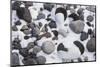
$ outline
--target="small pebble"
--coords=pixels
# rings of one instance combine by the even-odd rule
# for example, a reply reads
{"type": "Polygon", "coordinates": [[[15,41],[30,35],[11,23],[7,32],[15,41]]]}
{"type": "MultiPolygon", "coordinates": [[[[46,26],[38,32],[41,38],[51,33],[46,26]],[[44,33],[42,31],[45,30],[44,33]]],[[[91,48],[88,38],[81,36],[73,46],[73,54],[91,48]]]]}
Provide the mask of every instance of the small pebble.
{"type": "Polygon", "coordinates": [[[29,30],[25,30],[22,32],[26,35],[31,34],[31,31],[29,30]]]}
{"type": "Polygon", "coordinates": [[[44,19],[45,19],[45,14],[41,13],[39,13],[38,17],[37,15],[37,20],[44,19]]]}
{"type": "Polygon", "coordinates": [[[86,22],[89,27],[92,26],[90,22],[86,22]]]}
{"type": "Polygon", "coordinates": [[[27,57],[28,55],[28,49],[27,48],[23,48],[19,50],[19,52],[23,57],[27,57]]]}
{"type": "Polygon", "coordinates": [[[18,31],[18,29],[15,25],[13,26],[12,27],[12,31],[18,31]]]}
{"type": "Polygon", "coordinates": [[[46,58],[43,56],[38,56],[37,59],[36,59],[38,64],[45,64],[46,62],[46,58]]]}
{"type": "Polygon", "coordinates": [[[87,20],[88,22],[92,22],[94,19],[94,17],[90,15],[88,17],[87,15],[87,20]]]}
{"type": "Polygon", "coordinates": [[[21,23],[22,22],[19,21],[15,22],[15,25],[21,25],[21,23]]]}
{"type": "Polygon", "coordinates": [[[34,47],[34,42],[29,42],[27,46],[27,48],[28,50],[34,47]]]}
{"type": "Polygon", "coordinates": [[[41,51],[41,47],[37,46],[34,46],[33,49],[33,53],[37,54],[37,53],[41,51]]]}
{"type": "Polygon", "coordinates": [[[43,6],[45,7],[43,8],[49,11],[51,11],[54,6],[54,5],[49,3],[45,3],[43,6]]]}
{"type": "Polygon", "coordinates": [[[86,32],[82,32],[80,38],[81,41],[83,41],[87,39],[88,38],[88,34],[86,32]]]}
{"type": "Polygon", "coordinates": [[[52,21],[48,24],[50,28],[56,28],[57,26],[55,22],[56,21],[52,21]]]}
{"type": "Polygon", "coordinates": [[[88,29],[88,34],[92,34],[93,33],[92,29],[88,29]]]}

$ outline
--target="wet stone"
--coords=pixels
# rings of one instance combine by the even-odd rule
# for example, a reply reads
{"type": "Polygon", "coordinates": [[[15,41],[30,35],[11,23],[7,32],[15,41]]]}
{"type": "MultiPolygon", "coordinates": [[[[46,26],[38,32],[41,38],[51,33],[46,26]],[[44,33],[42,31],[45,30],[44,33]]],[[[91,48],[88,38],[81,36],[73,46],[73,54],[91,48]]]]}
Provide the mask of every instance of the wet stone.
{"type": "Polygon", "coordinates": [[[43,41],[42,47],[41,47],[44,53],[49,54],[51,54],[55,49],[55,45],[50,41],[45,41],[44,43],[43,41]]]}
{"type": "Polygon", "coordinates": [[[86,32],[82,32],[80,38],[81,41],[83,41],[87,39],[88,38],[88,34],[86,32]]]}
{"type": "Polygon", "coordinates": [[[90,15],[88,17],[87,15],[87,20],[88,22],[92,22],[94,19],[94,17],[90,15]]]}
{"type": "Polygon", "coordinates": [[[84,25],[83,21],[79,20],[77,21],[75,21],[69,24],[70,29],[77,34],[81,33],[83,31],[85,24],[84,25]]]}
{"type": "Polygon", "coordinates": [[[14,53],[11,54],[11,63],[13,66],[20,65],[19,58],[18,54],[14,52],[14,53]]]}
{"type": "Polygon", "coordinates": [[[89,52],[95,52],[96,50],[96,43],[95,45],[96,41],[95,43],[95,38],[90,38],[92,39],[88,40],[86,47],[89,52]]]}
{"type": "Polygon", "coordinates": [[[37,59],[36,59],[38,64],[45,64],[46,62],[46,58],[43,56],[38,56],[37,59]]]}

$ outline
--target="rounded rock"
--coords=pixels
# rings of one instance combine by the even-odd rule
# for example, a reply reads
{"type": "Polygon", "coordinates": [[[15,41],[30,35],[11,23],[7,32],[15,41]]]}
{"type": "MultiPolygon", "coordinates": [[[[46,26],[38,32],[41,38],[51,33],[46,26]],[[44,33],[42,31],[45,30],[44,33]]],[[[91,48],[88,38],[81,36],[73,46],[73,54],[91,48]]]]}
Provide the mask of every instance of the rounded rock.
{"type": "Polygon", "coordinates": [[[43,56],[38,56],[37,59],[36,59],[38,64],[45,64],[46,60],[47,59],[43,56]]]}
{"type": "Polygon", "coordinates": [[[90,38],[92,39],[88,40],[86,47],[89,52],[95,52],[96,50],[96,45],[95,38],[90,38]]]}
{"type": "Polygon", "coordinates": [[[43,41],[42,47],[41,47],[44,53],[49,54],[51,54],[55,49],[55,45],[50,41],[45,41],[44,43],[43,41]]]}
{"type": "Polygon", "coordinates": [[[83,41],[87,39],[88,38],[88,34],[86,32],[82,32],[80,38],[81,41],[83,41]]]}
{"type": "Polygon", "coordinates": [[[37,46],[34,46],[33,51],[33,53],[37,54],[37,53],[41,51],[41,47],[37,46]]]}
{"type": "Polygon", "coordinates": [[[87,15],[87,20],[88,22],[92,22],[94,19],[94,17],[90,15],[88,17],[87,15]]]}

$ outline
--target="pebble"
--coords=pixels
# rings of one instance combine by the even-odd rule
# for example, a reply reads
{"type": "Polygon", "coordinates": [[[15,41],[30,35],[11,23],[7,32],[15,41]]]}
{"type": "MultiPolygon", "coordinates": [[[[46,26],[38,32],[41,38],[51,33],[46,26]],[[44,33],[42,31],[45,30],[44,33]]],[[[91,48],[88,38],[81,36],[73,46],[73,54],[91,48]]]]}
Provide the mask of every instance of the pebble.
{"type": "Polygon", "coordinates": [[[37,59],[36,59],[38,64],[45,64],[46,62],[46,58],[43,56],[38,56],[37,59]]]}
{"type": "Polygon", "coordinates": [[[46,37],[47,38],[51,37],[51,33],[47,32],[43,34],[42,33],[41,37],[46,37]]]}
{"type": "Polygon", "coordinates": [[[49,3],[45,3],[43,6],[45,7],[43,8],[49,11],[51,11],[54,6],[54,5],[49,3]]]}
{"type": "Polygon", "coordinates": [[[18,31],[18,29],[15,25],[13,26],[12,27],[12,31],[18,31]]]}
{"type": "Polygon", "coordinates": [[[92,26],[90,22],[86,22],[86,23],[89,27],[92,26]]]}
{"type": "Polygon", "coordinates": [[[89,52],[95,52],[96,50],[96,45],[95,38],[90,38],[92,39],[88,40],[86,47],[89,52]]]}
{"type": "Polygon", "coordinates": [[[27,25],[23,25],[21,29],[21,31],[28,30],[29,29],[27,25]]]}
{"type": "Polygon", "coordinates": [[[40,22],[39,21],[39,26],[42,27],[44,25],[40,22]]]}
{"type": "Polygon", "coordinates": [[[22,22],[19,21],[15,22],[15,25],[21,25],[21,23],[22,22]]]}
{"type": "Polygon", "coordinates": [[[12,10],[16,10],[20,8],[21,2],[17,1],[16,0],[13,4],[12,2],[12,10]]]}
{"type": "Polygon", "coordinates": [[[12,44],[12,49],[21,49],[21,44],[13,41],[12,44]]]}
{"type": "Polygon", "coordinates": [[[96,11],[95,6],[87,6],[86,8],[87,10],[95,13],[96,11]]]}
{"type": "Polygon", "coordinates": [[[45,19],[45,14],[41,13],[39,13],[37,17],[37,20],[44,19],[45,19]]]}
{"type": "Polygon", "coordinates": [[[37,61],[36,60],[32,58],[27,58],[29,59],[23,59],[22,61],[24,65],[33,65],[37,64],[37,61]]]}
{"type": "Polygon", "coordinates": [[[30,38],[29,36],[24,36],[25,41],[26,40],[30,38]]]}
{"type": "Polygon", "coordinates": [[[56,28],[57,26],[55,21],[52,21],[48,24],[50,28],[56,28]]]}
{"type": "Polygon", "coordinates": [[[11,65],[13,66],[20,65],[19,58],[18,54],[14,52],[14,53],[11,54],[11,65]]]}
{"type": "Polygon", "coordinates": [[[91,34],[93,33],[92,29],[88,29],[88,34],[92,35],[91,34]]]}
{"type": "Polygon", "coordinates": [[[33,53],[37,54],[37,53],[41,51],[41,47],[37,46],[34,46],[33,49],[33,53]]]}
{"type": "Polygon", "coordinates": [[[76,21],[75,21],[69,24],[70,29],[75,33],[78,34],[82,32],[84,28],[85,24],[82,22],[84,21],[78,20],[76,21]]]}
{"type": "Polygon", "coordinates": [[[27,46],[27,48],[28,50],[34,47],[34,42],[29,42],[27,46]]]}
{"type": "Polygon", "coordinates": [[[56,30],[54,30],[52,31],[55,37],[58,37],[58,31],[56,30]]]}
{"type": "Polygon", "coordinates": [[[84,53],[85,49],[82,43],[78,41],[74,41],[73,43],[78,47],[82,55],[84,53]]]}
{"type": "Polygon", "coordinates": [[[27,57],[28,55],[28,49],[27,48],[23,48],[19,50],[19,52],[23,57],[27,57]]]}
{"type": "Polygon", "coordinates": [[[78,14],[81,15],[83,14],[84,9],[83,8],[79,8],[77,11],[78,14]]]}
{"type": "Polygon", "coordinates": [[[88,34],[86,32],[82,32],[80,36],[80,40],[83,41],[87,39],[88,38],[88,34]]]}
{"type": "Polygon", "coordinates": [[[26,0],[24,3],[26,8],[31,7],[29,6],[33,6],[33,2],[29,1],[27,2],[26,0]]]}
{"type": "Polygon", "coordinates": [[[88,14],[87,19],[88,22],[92,22],[94,19],[95,18],[91,15],[89,15],[88,14]]]}
{"type": "Polygon", "coordinates": [[[44,53],[49,54],[51,54],[55,49],[55,45],[50,41],[45,41],[44,43],[43,41],[42,47],[41,47],[44,53]]]}

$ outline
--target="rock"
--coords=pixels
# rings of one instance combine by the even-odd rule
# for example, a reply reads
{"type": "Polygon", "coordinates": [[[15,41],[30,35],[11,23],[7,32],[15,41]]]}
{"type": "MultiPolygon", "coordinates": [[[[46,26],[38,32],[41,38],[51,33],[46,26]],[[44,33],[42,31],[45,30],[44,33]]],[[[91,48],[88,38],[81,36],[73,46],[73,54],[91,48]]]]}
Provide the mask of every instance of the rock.
{"type": "Polygon", "coordinates": [[[43,6],[45,7],[43,8],[49,11],[51,11],[54,6],[54,5],[49,3],[45,3],[43,6]]]}
{"type": "Polygon", "coordinates": [[[23,25],[21,29],[21,31],[28,30],[29,29],[27,25],[23,25]]]}
{"type": "Polygon", "coordinates": [[[54,30],[52,31],[55,37],[58,37],[58,31],[56,30],[54,30]]]}
{"type": "Polygon", "coordinates": [[[76,59],[79,61],[77,62],[82,62],[82,59],[80,58],[76,59]]]}
{"type": "Polygon", "coordinates": [[[49,54],[51,54],[55,49],[55,45],[50,41],[45,41],[44,43],[43,41],[42,47],[41,47],[44,53],[49,54]]]}
{"type": "Polygon", "coordinates": [[[79,20],[77,21],[75,21],[69,24],[70,29],[75,33],[78,34],[82,32],[84,28],[85,24],[84,25],[83,21],[79,20]]]}
{"type": "Polygon", "coordinates": [[[75,13],[73,13],[68,16],[68,17],[73,19],[73,21],[79,20],[79,16],[75,13]]]}
{"type": "Polygon", "coordinates": [[[71,8],[70,11],[70,13],[75,13],[76,12],[75,9],[71,8]]]}
{"type": "Polygon", "coordinates": [[[22,22],[19,21],[15,22],[15,25],[21,25],[21,23],[22,22]]]}
{"type": "Polygon", "coordinates": [[[48,24],[50,28],[56,28],[57,26],[55,21],[52,21],[48,24]]]}
{"type": "Polygon", "coordinates": [[[34,42],[29,42],[27,46],[27,48],[28,50],[34,47],[34,42]]]}
{"type": "Polygon", "coordinates": [[[86,22],[86,23],[90,28],[92,26],[90,22],[86,22]]]}
{"type": "Polygon", "coordinates": [[[26,35],[31,34],[31,31],[29,30],[25,30],[22,32],[26,35]]]}
{"type": "Polygon", "coordinates": [[[39,13],[37,17],[37,20],[44,19],[45,19],[45,14],[41,13],[39,13]]]}
{"type": "Polygon", "coordinates": [[[33,6],[33,2],[31,1],[25,1],[24,3],[26,8],[31,7],[29,6],[33,6]]]}
{"type": "Polygon", "coordinates": [[[88,34],[92,35],[91,34],[93,33],[92,29],[88,29],[88,34]]]}
{"type": "Polygon", "coordinates": [[[41,37],[46,37],[47,38],[51,37],[51,33],[47,32],[43,34],[42,33],[41,37]]]}
{"type": "Polygon", "coordinates": [[[11,65],[16,66],[16,65],[20,65],[19,58],[18,54],[14,52],[14,53],[11,54],[11,65]]]}
{"type": "Polygon", "coordinates": [[[64,37],[68,36],[67,35],[67,32],[65,30],[61,29],[59,29],[58,32],[60,34],[64,37]]]}
{"type": "Polygon", "coordinates": [[[18,31],[18,29],[15,25],[13,26],[12,27],[12,31],[18,31]]]}
{"type": "Polygon", "coordinates": [[[88,57],[86,57],[88,56],[84,57],[84,61],[87,62],[88,61],[88,57]]]}
{"type": "Polygon", "coordinates": [[[45,64],[46,62],[46,58],[43,56],[38,56],[37,59],[36,59],[38,64],[45,64]]]}
{"type": "Polygon", "coordinates": [[[86,8],[88,11],[95,12],[96,10],[95,6],[87,6],[86,8]]]}
{"type": "Polygon", "coordinates": [[[40,22],[39,21],[39,26],[42,27],[44,25],[40,22]]]}
{"type": "Polygon", "coordinates": [[[79,16],[79,20],[85,21],[84,20],[84,15],[82,14],[80,15],[79,16]]]}
{"type": "Polygon", "coordinates": [[[77,11],[78,14],[81,15],[83,14],[84,9],[83,8],[79,8],[77,11]]]}
{"type": "Polygon", "coordinates": [[[92,39],[88,40],[86,47],[89,52],[95,52],[96,50],[96,45],[95,38],[90,38],[92,39]]]}
{"type": "Polygon", "coordinates": [[[28,8],[21,7],[16,10],[17,12],[17,14],[20,19],[24,19],[26,22],[30,23],[32,18],[29,10],[28,9],[28,8]]]}
{"type": "Polygon", "coordinates": [[[41,51],[41,47],[37,46],[34,46],[33,49],[33,53],[37,54],[37,53],[41,51]]]}
{"type": "Polygon", "coordinates": [[[37,64],[37,61],[33,58],[29,58],[27,59],[23,59],[22,61],[24,65],[33,65],[37,64]]]}
{"type": "Polygon", "coordinates": [[[27,57],[28,55],[28,49],[27,48],[23,48],[19,50],[19,52],[23,57],[27,57]]]}
{"type": "Polygon", "coordinates": [[[64,19],[65,21],[67,17],[67,13],[66,9],[65,9],[61,7],[59,7],[58,9],[57,7],[55,14],[62,13],[64,15],[64,19]]]}
{"type": "Polygon", "coordinates": [[[20,6],[22,3],[18,1],[14,1],[16,2],[12,3],[12,10],[16,10],[20,8],[20,6]]]}
{"type": "Polygon", "coordinates": [[[22,48],[20,43],[14,42],[13,40],[12,45],[12,49],[21,49],[22,48]]]}
{"type": "Polygon", "coordinates": [[[86,32],[82,32],[80,38],[81,41],[83,41],[87,39],[88,38],[88,34],[86,32]]]}
{"type": "Polygon", "coordinates": [[[25,41],[26,40],[30,38],[30,36],[24,36],[25,41]]]}
{"type": "Polygon", "coordinates": [[[74,41],[73,43],[78,47],[82,55],[84,53],[85,49],[82,43],[78,41],[74,41]]]}
{"type": "Polygon", "coordinates": [[[87,20],[88,22],[92,22],[94,19],[94,17],[90,15],[88,17],[87,15],[87,20]]]}

